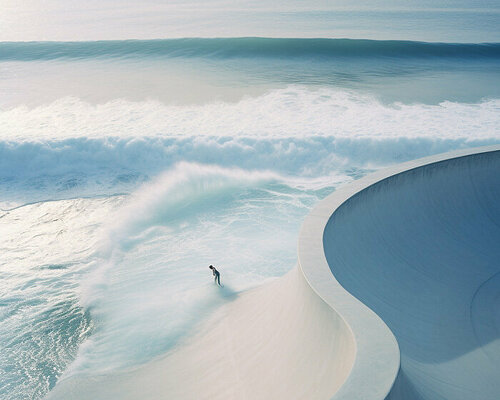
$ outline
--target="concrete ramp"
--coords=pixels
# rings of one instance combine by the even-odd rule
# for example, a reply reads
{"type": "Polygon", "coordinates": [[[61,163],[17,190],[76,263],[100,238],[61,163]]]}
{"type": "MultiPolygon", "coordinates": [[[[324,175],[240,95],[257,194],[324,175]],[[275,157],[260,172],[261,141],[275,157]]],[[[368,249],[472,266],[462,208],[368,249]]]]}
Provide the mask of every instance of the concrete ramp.
{"type": "Polygon", "coordinates": [[[444,155],[413,162],[384,171],[357,182],[345,192],[333,194],[329,201],[331,214],[323,236],[325,254],[332,273],[342,286],[381,317],[395,335],[401,351],[401,368],[389,399],[411,399],[496,400],[500,398],[500,152],[498,147],[444,155]]]}

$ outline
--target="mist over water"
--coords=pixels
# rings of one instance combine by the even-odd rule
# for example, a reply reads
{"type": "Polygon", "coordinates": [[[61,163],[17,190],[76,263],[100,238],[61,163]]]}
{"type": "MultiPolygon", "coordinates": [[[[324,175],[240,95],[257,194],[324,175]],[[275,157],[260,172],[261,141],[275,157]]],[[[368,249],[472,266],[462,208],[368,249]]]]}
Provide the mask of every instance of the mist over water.
{"type": "Polygon", "coordinates": [[[70,0],[51,0],[42,4],[37,2],[5,0],[6,4],[0,16],[0,39],[4,41],[146,39],[200,37],[279,37],[335,38],[417,40],[440,42],[499,42],[498,24],[499,10],[498,2],[493,0],[421,0],[417,2],[410,0],[338,0],[331,2],[320,0],[311,0],[306,3],[298,0],[276,0],[271,3],[260,0],[241,0],[236,3],[225,0],[197,1],[173,0],[166,2],[129,0],[125,3],[117,0],[89,0],[85,2],[70,0]]]}
{"type": "Polygon", "coordinates": [[[498,44],[464,45],[362,41],[214,40],[75,43],[0,43],[0,246],[0,397],[4,399],[43,398],[58,381],[133,368],[165,353],[194,331],[203,318],[244,290],[284,274],[295,265],[297,236],[302,220],[315,203],[345,183],[387,165],[455,149],[499,143],[499,55],[498,44]],[[209,264],[219,267],[225,287],[222,291],[213,285],[209,264]]]}

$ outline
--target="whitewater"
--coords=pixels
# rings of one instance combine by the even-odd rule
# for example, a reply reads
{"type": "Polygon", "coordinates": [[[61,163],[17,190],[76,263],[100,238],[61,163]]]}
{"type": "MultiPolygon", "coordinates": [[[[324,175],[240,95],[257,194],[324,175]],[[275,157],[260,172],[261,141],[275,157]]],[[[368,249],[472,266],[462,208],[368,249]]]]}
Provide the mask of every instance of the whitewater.
{"type": "Polygon", "coordinates": [[[500,143],[500,98],[499,88],[500,44],[456,44],[390,41],[279,39],[248,38],[93,42],[0,42],[0,360],[0,395],[1,399],[44,398],[61,380],[121,371],[151,362],[197,331],[199,323],[243,291],[284,275],[296,265],[296,242],[301,222],[314,205],[341,185],[388,165],[446,151],[500,143]],[[213,284],[208,264],[218,267],[225,287],[219,291],[213,284]]]}

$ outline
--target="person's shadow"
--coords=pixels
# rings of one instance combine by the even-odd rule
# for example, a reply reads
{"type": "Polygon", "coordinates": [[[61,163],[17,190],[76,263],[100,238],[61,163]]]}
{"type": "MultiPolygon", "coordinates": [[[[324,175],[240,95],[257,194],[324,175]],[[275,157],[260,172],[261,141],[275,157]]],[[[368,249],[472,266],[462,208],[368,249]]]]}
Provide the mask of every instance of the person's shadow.
{"type": "Polygon", "coordinates": [[[238,296],[238,292],[237,292],[230,286],[226,284],[223,284],[217,288],[218,290],[219,296],[225,300],[231,301],[237,298],[238,296]]]}

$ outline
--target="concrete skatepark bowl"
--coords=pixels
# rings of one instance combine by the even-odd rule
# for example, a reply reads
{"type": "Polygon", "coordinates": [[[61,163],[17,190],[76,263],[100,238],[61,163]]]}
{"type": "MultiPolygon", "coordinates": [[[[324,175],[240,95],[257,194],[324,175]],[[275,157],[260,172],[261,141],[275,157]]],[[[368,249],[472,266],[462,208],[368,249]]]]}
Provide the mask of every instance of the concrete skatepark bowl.
{"type": "MultiPolygon", "coordinates": [[[[324,254],[329,269],[340,285],[376,313],[393,332],[400,349],[400,370],[387,398],[392,399],[455,399],[495,400],[500,398],[500,145],[436,156],[400,165],[371,175],[341,189],[319,204],[305,222],[299,245],[299,253],[305,250],[311,233],[305,232],[316,224],[323,233],[324,254]],[[319,221],[329,214],[324,230],[319,221]]],[[[357,343],[367,341],[366,349],[359,349],[353,371],[370,378],[373,373],[373,360],[359,352],[377,352],[379,338],[364,327],[361,321],[350,322],[352,310],[338,309],[333,298],[331,304],[346,320],[353,330],[357,343]],[[369,362],[358,362],[358,357],[366,357],[369,362]]],[[[342,396],[342,390],[350,387],[349,378],[334,398],[385,398],[368,395],[373,389],[388,384],[380,380],[356,395],[342,396]]],[[[327,289],[310,265],[303,270],[306,278],[322,297],[327,289]]],[[[379,363],[393,365],[394,352],[383,352],[379,363]]]]}

